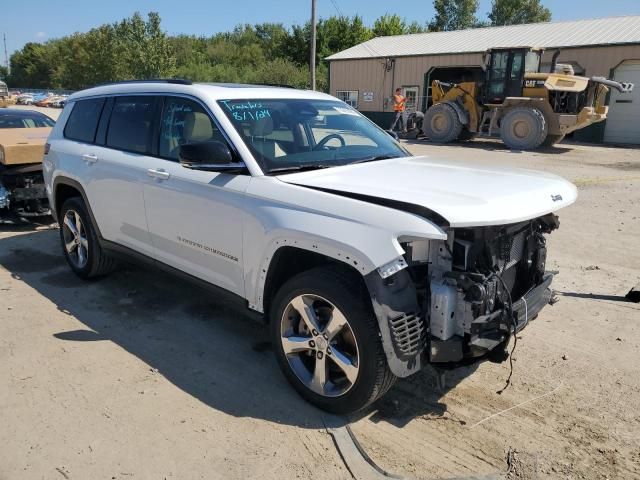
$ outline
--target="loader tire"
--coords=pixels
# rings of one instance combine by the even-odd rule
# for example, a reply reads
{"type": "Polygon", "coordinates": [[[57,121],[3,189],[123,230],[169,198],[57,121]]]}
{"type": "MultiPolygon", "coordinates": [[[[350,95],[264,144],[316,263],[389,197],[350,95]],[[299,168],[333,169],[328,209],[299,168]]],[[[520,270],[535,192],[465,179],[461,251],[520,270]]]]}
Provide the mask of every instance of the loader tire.
{"type": "Polygon", "coordinates": [[[549,147],[561,142],[564,139],[565,135],[556,135],[548,134],[545,140],[543,141],[542,146],[549,147]]]}
{"type": "Polygon", "coordinates": [[[460,135],[463,129],[463,125],[459,118],[457,113],[453,107],[445,103],[442,103],[431,106],[426,112],[424,122],[424,130],[426,135],[432,142],[441,143],[448,143],[457,139],[460,135]]]}
{"type": "Polygon", "coordinates": [[[542,112],[536,108],[522,107],[516,107],[507,111],[501,122],[500,130],[503,143],[511,149],[520,150],[532,150],[540,147],[547,137],[548,129],[548,125],[542,112]]]}

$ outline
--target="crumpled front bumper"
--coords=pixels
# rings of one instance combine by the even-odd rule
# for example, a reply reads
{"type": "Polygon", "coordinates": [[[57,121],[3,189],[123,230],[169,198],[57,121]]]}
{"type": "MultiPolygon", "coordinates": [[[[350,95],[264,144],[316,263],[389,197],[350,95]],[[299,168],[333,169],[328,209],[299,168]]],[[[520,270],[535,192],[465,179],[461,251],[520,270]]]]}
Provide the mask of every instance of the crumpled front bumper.
{"type": "MultiPolygon", "coordinates": [[[[457,341],[451,339],[447,341],[431,341],[430,350],[430,362],[435,363],[443,363],[466,362],[485,356],[498,347],[505,344],[513,333],[514,329],[514,323],[504,308],[488,314],[478,317],[472,322],[469,336],[464,339],[457,337],[457,341]]],[[[552,292],[550,288],[553,278],[553,274],[547,271],[539,283],[522,297],[513,301],[513,316],[515,320],[515,331],[519,332],[527,326],[551,300],[552,292]]]]}

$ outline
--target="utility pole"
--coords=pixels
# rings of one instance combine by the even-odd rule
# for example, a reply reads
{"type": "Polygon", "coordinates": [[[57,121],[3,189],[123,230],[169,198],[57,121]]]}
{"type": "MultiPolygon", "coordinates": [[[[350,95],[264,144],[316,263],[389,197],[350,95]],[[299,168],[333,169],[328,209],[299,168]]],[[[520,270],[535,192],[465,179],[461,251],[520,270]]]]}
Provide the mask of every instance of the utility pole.
{"type": "Polygon", "coordinates": [[[10,73],[9,68],[10,68],[9,63],[9,61],[7,51],[6,38],[6,34],[3,33],[4,46],[5,62],[7,69],[7,73],[10,73]]]}
{"type": "Polygon", "coordinates": [[[316,91],[316,38],[317,34],[316,23],[316,0],[311,0],[311,40],[310,57],[310,61],[311,89],[316,91]]]}

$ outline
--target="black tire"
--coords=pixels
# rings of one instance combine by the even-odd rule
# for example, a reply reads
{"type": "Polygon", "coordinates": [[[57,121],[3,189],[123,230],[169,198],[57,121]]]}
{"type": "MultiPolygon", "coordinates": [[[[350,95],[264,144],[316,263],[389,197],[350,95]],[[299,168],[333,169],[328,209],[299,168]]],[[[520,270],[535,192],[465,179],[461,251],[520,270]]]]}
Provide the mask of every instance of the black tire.
{"type": "Polygon", "coordinates": [[[561,142],[564,139],[565,135],[556,135],[548,134],[545,140],[543,141],[542,146],[549,147],[561,142]]]}
{"type": "Polygon", "coordinates": [[[58,213],[60,238],[63,252],[68,264],[76,275],[83,279],[89,279],[103,276],[113,271],[116,266],[115,260],[107,255],[102,249],[98,240],[94,227],[83,200],[79,197],[73,197],[66,200],[58,213]],[[65,226],[65,217],[77,213],[81,221],[87,243],[86,254],[86,261],[82,264],[75,260],[73,255],[66,248],[67,239],[65,237],[69,232],[65,226]]]}
{"type": "Polygon", "coordinates": [[[500,126],[501,137],[504,144],[511,149],[520,150],[532,150],[540,147],[547,136],[548,130],[548,125],[542,112],[536,108],[522,107],[515,107],[508,110],[502,119],[500,126]]]}
{"type": "Polygon", "coordinates": [[[325,266],[315,268],[297,275],[287,281],[276,294],[270,310],[270,330],[276,358],[286,378],[302,397],[316,406],[328,412],[340,414],[351,413],[365,408],[386,393],[395,382],[396,378],[389,369],[380,338],[378,323],[365,289],[353,276],[334,267],[325,266]],[[347,392],[335,397],[317,394],[301,381],[292,368],[282,347],[282,320],[290,301],[301,295],[320,296],[332,303],[346,318],[357,344],[359,372],[355,381],[347,392]]]}
{"type": "Polygon", "coordinates": [[[448,143],[457,139],[460,135],[463,129],[463,125],[459,118],[457,113],[453,107],[445,103],[441,103],[432,106],[426,111],[424,122],[424,132],[431,141],[438,143],[448,143]]]}

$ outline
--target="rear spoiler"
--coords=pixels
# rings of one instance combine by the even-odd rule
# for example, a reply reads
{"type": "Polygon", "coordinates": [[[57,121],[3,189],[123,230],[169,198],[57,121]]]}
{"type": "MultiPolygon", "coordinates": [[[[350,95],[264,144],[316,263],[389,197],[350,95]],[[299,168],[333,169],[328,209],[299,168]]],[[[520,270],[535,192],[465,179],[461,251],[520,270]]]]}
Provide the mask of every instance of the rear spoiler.
{"type": "Polygon", "coordinates": [[[614,89],[621,93],[627,93],[632,91],[634,87],[634,83],[628,83],[626,82],[622,83],[607,79],[603,77],[591,77],[590,81],[597,83],[599,83],[614,89]]]}

